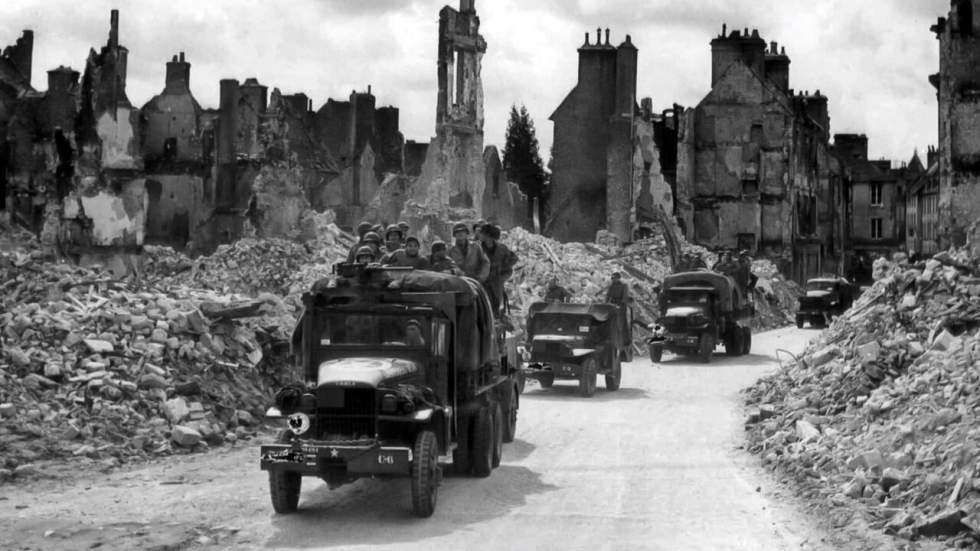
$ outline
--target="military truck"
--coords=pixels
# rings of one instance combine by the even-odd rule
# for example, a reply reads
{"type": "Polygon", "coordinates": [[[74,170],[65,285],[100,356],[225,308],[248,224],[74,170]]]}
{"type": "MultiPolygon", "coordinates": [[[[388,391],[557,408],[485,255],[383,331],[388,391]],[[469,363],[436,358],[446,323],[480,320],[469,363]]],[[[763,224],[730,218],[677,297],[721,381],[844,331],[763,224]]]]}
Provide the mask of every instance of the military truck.
{"type": "Polygon", "coordinates": [[[518,405],[516,336],[508,334],[494,316],[485,290],[474,279],[406,268],[340,264],[335,277],[320,281],[303,298],[304,311],[292,339],[305,383],[281,389],[266,417],[285,420],[286,427],[274,444],[261,446],[260,467],[268,472],[272,508],[280,514],[296,511],[303,477],[320,477],[332,488],[364,477],[383,478],[406,477],[411,479],[412,511],[421,518],[433,514],[444,464],[450,463],[457,473],[488,477],[501,460],[502,444],[515,438],[518,405]]]}
{"type": "Polygon", "coordinates": [[[841,315],[850,308],[860,291],[846,279],[841,277],[823,277],[808,280],[803,293],[799,298],[799,309],[796,315],[796,326],[802,329],[807,321],[813,327],[825,327],[830,318],[841,315]]]}
{"type": "Polygon", "coordinates": [[[628,307],[609,304],[579,304],[541,302],[530,305],[527,324],[529,356],[522,371],[526,378],[536,379],[543,388],[550,388],[557,378],[578,380],[580,396],[591,397],[596,392],[598,375],[604,375],[606,390],[617,391],[621,383],[621,361],[632,361],[632,338],[628,307]]]}
{"type": "Polygon", "coordinates": [[[652,336],[647,339],[651,361],[660,362],[664,350],[687,356],[696,356],[704,363],[710,362],[717,344],[724,344],[727,355],[735,356],[747,354],[751,351],[751,330],[749,323],[754,314],[754,308],[731,277],[720,273],[703,270],[673,274],[666,277],[662,285],[660,301],[660,318],[652,327],[652,336]]]}

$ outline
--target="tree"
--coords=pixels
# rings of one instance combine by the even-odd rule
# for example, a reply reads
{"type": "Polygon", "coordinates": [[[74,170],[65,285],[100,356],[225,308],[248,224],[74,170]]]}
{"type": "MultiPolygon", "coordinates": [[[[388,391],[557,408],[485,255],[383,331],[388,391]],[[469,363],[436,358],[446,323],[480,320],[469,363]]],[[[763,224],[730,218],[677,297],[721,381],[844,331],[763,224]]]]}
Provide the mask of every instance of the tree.
{"type": "Polygon", "coordinates": [[[503,167],[509,180],[518,184],[522,192],[530,198],[537,199],[539,204],[545,200],[546,176],[539,150],[539,146],[535,133],[534,124],[525,106],[521,106],[519,111],[515,104],[511,106],[510,117],[506,132],[506,143],[503,158],[503,167]]]}

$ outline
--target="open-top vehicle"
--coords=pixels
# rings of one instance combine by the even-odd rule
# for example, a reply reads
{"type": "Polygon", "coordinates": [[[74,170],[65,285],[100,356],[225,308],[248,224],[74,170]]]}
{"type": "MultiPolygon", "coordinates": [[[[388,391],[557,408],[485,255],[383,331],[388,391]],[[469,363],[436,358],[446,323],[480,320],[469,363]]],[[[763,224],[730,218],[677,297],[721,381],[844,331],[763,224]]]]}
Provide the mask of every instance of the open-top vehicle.
{"type": "Polygon", "coordinates": [[[609,304],[579,304],[541,302],[530,305],[527,324],[529,357],[522,371],[526,377],[538,380],[543,388],[550,388],[556,379],[578,379],[580,395],[591,396],[596,392],[598,374],[604,376],[606,389],[612,391],[618,390],[621,383],[621,361],[632,361],[632,338],[628,307],[609,304]]]}
{"type": "Polygon", "coordinates": [[[709,362],[717,345],[724,344],[727,353],[734,356],[748,354],[751,349],[751,330],[749,323],[754,314],[754,306],[748,302],[733,279],[720,273],[707,271],[694,271],[668,275],[663,282],[660,300],[660,319],[653,327],[653,334],[648,340],[650,356],[655,363],[660,361],[664,350],[683,355],[697,355],[702,362],[709,362]]]}
{"type": "Polygon", "coordinates": [[[442,473],[441,463],[451,462],[455,471],[485,478],[501,461],[502,443],[514,440],[518,405],[516,340],[494,318],[484,287],[472,279],[408,268],[385,268],[343,264],[337,266],[338,277],[321,280],[303,297],[304,312],[292,339],[306,382],[282,389],[266,416],[285,419],[287,427],[274,444],[261,446],[261,469],[268,471],[273,508],[280,514],[296,510],[303,476],[321,477],[332,488],[362,477],[411,477],[413,513],[423,517],[433,514],[442,473]]]}
{"type": "Polygon", "coordinates": [[[801,329],[807,321],[814,327],[822,327],[826,326],[830,318],[841,315],[850,308],[860,291],[845,278],[837,277],[825,277],[823,278],[814,278],[807,281],[804,292],[799,298],[799,309],[796,315],[796,326],[801,329]]]}

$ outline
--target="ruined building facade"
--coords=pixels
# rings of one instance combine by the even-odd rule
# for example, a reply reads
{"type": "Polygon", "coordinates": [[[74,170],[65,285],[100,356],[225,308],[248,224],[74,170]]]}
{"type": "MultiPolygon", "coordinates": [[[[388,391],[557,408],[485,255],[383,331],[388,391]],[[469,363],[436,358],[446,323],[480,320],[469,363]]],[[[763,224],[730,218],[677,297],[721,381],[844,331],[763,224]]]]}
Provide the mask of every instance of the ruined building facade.
{"type": "Polygon", "coordinates": [[[549,219],[543,228],[547,234],[564,241],[593,241],[599,229],[609,230],[623,241],[631,240],[635,229],[645,219],[653,219],[653,208],[670,215],[673,209],[671,186],[664,176],[663,164],[673,169],[673,161],[663,159],[657,143],[670,142],[676,130],[672,113],[657,115],[652,112],[652,101],[644,99],[642,108],[636,104],[636,87],[638,52],[629,36],[618,46],[611,45],[607,28],[604,42],[601,30],[597,30],[594,45],[586,32],[585,43],[578,49],[579,59],[577,84],[549,118],[554,122],[553,162],[550,193],[549,219]]]}
{"type": "Polygon", "coordinates": [[[916,153],[910,162],[899,168],[893,168],[890,160],[870,160],[868,154],[868,137],[863,134],[835,134],[832,152],[838,161],[844,196],[843,212],[846,223],[844,238],[845,255],[841,273],[861,284],[869,284],[871,280],[871,269],[874,258],[881,256],[890,257],[893,253],[906,250],[906,195],[909,185],[926,172],[916,153]]]}
{"type": "Polygon", "coordinates": [[[819,93],[795,93],[790,86],[789,72],[790,60],[774,41],[767,45],[757,31],[724,31],[712,41],[711,90],[697,106],[684,112],[679,124],[676,195],[677,215],[689,240],[704,246],[745,250],[777,261],[784,273],[799,281],[827,272],[837,272],[842,255],[843,240],[840,207],[843,200],[835,161],[830,154],[827,97],[819,93]]]}
{"type": "Polygon", "coordinates": [[[33,34],[29,30],[0,56],[0,212],[43,234],[45,241],[81,258],[139,252],[143,244],[160,243],[202,252],[246,234],[295,237],[307,212],[333,209],[340,227],[352,228],[361,219],[392,222],[402,216],[410,199],[443,217],[454,206],[473,216],[486,215],[505,223],[527,224],[525,219],[510,212],[527,213],[527,203],[514,185],[503,180],[495,148],[483,149],[483,98],[479,62],[485,47],[472,1],[463,0],[459,12],[446,6],[440,14],[439,94],[436,133],[431,145],[407,144],[399,129],[399,109],[378,106],[369,86],[341,101],[330,99],[317,110],[306,93],[284,94],[254,80],[223,79],[220,84],[220,105],[215,109],[202,108],[191,92],[191,63],[181,51],[166,64],[162,91],[138,109],[126,95],[128,50],[119,43],[119,12],[111,12],[109,38],[99,52],[91,51],[83,74],[63,66],[48,72],[48,91],[39,93],[30,86],[33,34]]]}
{"type": "Polygon", "coordinates": [[[939,248],[964,244],[968,228],[980,217],[980,0],[952,0],[948,18],[940,18],[932,28],[939,41],[940,60],[938,73],[931,76],[930,81],[937,90],[938,106],[938,154],[939,248]]]}

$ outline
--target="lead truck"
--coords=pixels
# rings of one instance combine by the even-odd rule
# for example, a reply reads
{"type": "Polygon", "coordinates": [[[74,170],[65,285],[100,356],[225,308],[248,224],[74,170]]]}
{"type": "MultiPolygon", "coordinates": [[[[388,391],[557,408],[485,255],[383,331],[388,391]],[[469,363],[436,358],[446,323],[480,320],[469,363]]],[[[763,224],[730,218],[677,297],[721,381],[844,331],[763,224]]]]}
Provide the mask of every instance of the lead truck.
{"type": "Polygon", "coordinates": [[[303,298],[304,312],[294,332],[293,344],[305,382],[281,389],[266,417],[283,421],[285,427],[274,443],[260,447],[260,467],[268,473],[272,505],[277,514],[291,513],[297,509],[303,477],[319,477],[332,489],[363,477],[410,479],[413,513],[426,518],[434,512],[444,465],[461,474],[485,478],[501,463],[502,443],[514,441],[519,399],[517,341],[494,316],[487,295],[480,283],[468,278],[413,269],[344,264],[335,267],[336,276],[317,282],[303,298]]]}

